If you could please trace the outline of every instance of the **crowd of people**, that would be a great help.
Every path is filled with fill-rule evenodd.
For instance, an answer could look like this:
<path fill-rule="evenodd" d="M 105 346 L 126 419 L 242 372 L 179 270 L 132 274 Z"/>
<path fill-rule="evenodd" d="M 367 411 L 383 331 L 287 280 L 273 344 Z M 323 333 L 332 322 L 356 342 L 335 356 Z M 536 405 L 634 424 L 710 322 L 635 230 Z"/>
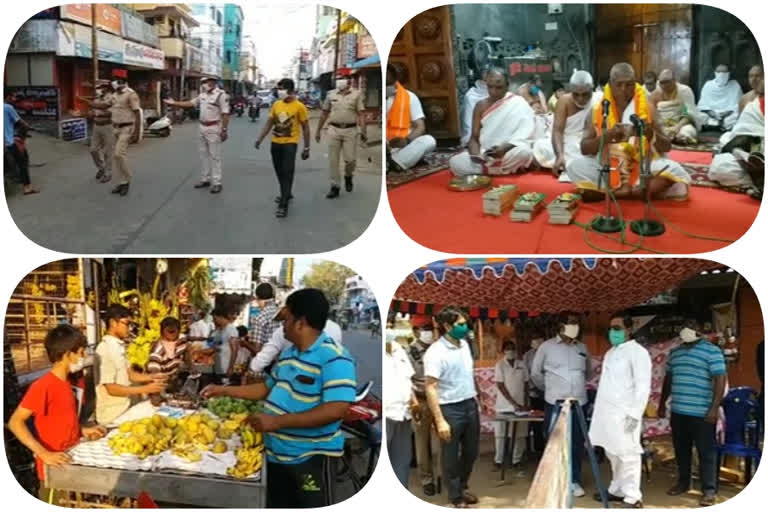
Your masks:
<path fill-rule="evenodd" d="M 502 356 L 495 365 L 494 378 L 497 387 L 495 414 L 543 412 L 544 423 L 531 423 L 529 430 L 519 427 L 511 462 L 518 468 L 526 456 L 543 450 L 544 443 L 566 403 L 571 406 L 571 491 L 577 499 L 587 494 L 582 486 L 582 466 L 585 456 L 585 436 L 604 452 L 612 470 L 607 499 L 625 508 L 643 508 L 643 495 L 641 490 L 643 421 L 650 396 L 652 363 L 647 349 L 633 338 L 633 319 L 625 311 L 613 314 L 604 342 L 610 347 L 604 356 L 596 395 L 590 401 L 587 384 L 594 372 L 583 336 L 580 314 L 562 313 L 556 337 L 545 340 L 541 332 L 526 333 L 526 348 L 513 336 L 502 340 Z M 390 334 L 386 342 L 384 369 L 387 386 L 384 405 L 389 455 L 398 480 L 408 489 L 412 456 L 415 451 L 422 493 L 430 497 L 436 493 L 434 468 L 438 466 L 452 506 L 463 509 L 479 501 L 469 490 L 469 481 L 479 452 L 480 432 L 479 396 L 467 317 L 460 309 L 448 306 L 436 314 L 428 327 L 414 328 L 413 341 Z M 691 489 L 691 451 L 694 443 L 699 454 L 702 507 L 716 503 L 717 449 L 715 431 L 720 405 L 726 391 L 726 364 L 722 349 L 696 330 L 690 321 L 679 333 L 680 342 L 669 355 L 658 417 L 663 418 L 671 410 L 671 428 L 679 479 L 667 494 L 675 497 Z M 498 421 L 495 430 L 494 470 L 502 469 L 505 436 L 512 435 Z M 576 407 L 587 421 L 587 431 L 581 430 Z M 595 488 L 594 500 L 602 500 Z M 533 443 L 525 442 L 530 433 Z"/>
<path fill-rule="evenodd" d="M 587 71 L 576 70 L 566 87 L 555 83 L 553 95 L 547 100 L 540 75 L 535 75 L 518 87 L 512 87 L 505 71 L 494 68 L 486 69 L 461 100 L 461 143 L 466 149 L 450 158 L 449 166 L 454 175 L 510 175 L 534 169 L 549 169 L 561 181 L 574 183 L 586 200 L 600 200 L 610 186 L 618 199 L 641 199 L 645 197 L 639 178 L 639 118 L 644 130 L 643 150 L 651 160 L 649 191 L 652 197 L 683 200 L 688 197 L 691 178 L 680 163 L 668 157 L 673 143 L 683 147 L 697 144 L 703 130 L 718 134 L 720 147 L 709 171 L 709 179 L 727 187 L 741 187 L 756 199 L 762 196 L 764 165 L 763 151 L 764 129 L 764 77 L 762 66 L 754 66 L 749 72 L 750 91 L 744 94 L 738 82 L 730 78 L 729 66 L 717 65 L 713 78 L 704 83 L 697 103 L 692 89 L 678 80 L 673 69 L 646 73 L 641 86 L 632 65 L 619 62 L 611 68 L 609 78 L 599 85 Z M 399 82 L 396 67 L 387 65 L 387 171 L 398 172 L 414 167 L 436 148 L 436 141 L 426 130 L 420 99 Z M 610 183 L 602 181 L 600 169 L 606 160 L 618 170 L 620 179 Z"/>
<path fill-rule="evenodd" d="M 118 181 L 111 193 L 121 196 L 128 196 L 133 176 L 129 155 L 130 146 L 138 142 L 143 130 L 143 116 L 140 97 L 128 84 L 124 73 L 116 69 L 111 80 L 97 80 L 94 86 L 95 96 L 77 98 L 90 106 L 89 116 L 92 120 L 90 152 L 97 170 L 95 178 L 100 184 L 112 181 L 114 171 Z M 279 81 L 268 102 L 254 93 L 247 100 L 258 119 L 263 103 L 269 106 L 269 115 L 254 144 L 257 151 L 265 138 L 271 133 L 271 158 L 278 183 L 276 217 L 286 217 L 293 194 L 293 186 L 299 141 L 303 141 L 301 160 L 309 159 L 311 139 L 308 108 L 300 99 L 294 80 L 286 78 Z M 322 105 L 322 113 L 316 129 L 315 141 L 320 144 L 324 127 L 328 137 L 330 190 L 326 197 L 333 200 L 341 195 L 341 177 L 343 169 L 345 191 L 350 194 L 354 188 L 358 141 L 367 142 L 365 108 L 362 91 L 352 87 L 348 79 L 338 79 Z M 198 146 L 201 163 L 201 175 L 194 189 L 209 189 L 213 195 L 223 190 L 223 145 L 228 140 L 232 107 L 230 94 L 220 86 L 215 78 L 202 78 L 200 94 L 190 100 L 175 100 L 166 91 L 163 95 L 163 105 L 172 109 L 197 109 L 199 126 Z M 4 104 L 4 156 L 5 168 L 20 179 L 27 195 L 39 192 L 32 184 L 24 141 L 29 125 L 21 119 L 13 105 L 16 101 L 15 93 L 7 89 Z M 237 98 L 237 106 L 246 100 Z"/>
<path fill-rule="evenodd" d="M 94 382 L 96 397 L 94 421 L 81 426 L 75 396 L 70 385 L 70 377 L 81 372 L 85 364 L 87 340 L 80 330 L 66 324 L 53 328 L 45 337 L 45 347 L 52 366 L 51 370 L 31 385 L 9 422 L 10 431 L 36 456 L 40 481 L 44 481 L 43 465 L 63 465 L 72 461 L 67 451 L 84 439 L 100 439 L 119 418 L 138 402 L 181 390 L 188 376 L 200 372 L 192 352 L 211 350 L 214 368 L 201 378 L 201 397 L 229 396 L 264 401 L 264 413 L 252 415 L 248 420 L 253 428 L 264 433 L 269 468 L 267 503 L 270 508 L 301 508 L 331 505 L 333 480 L 332 461 L 342 455 L 344 439 L 340 429 L 341 422 L 356 395 L 356 370 L 354 358 L 341 344 L 341 331 L 329 318 L 330 306 L 322 290 L 308 288 L 293 292 L 280 306 L 275 302 L 274 291 L 269 283 L 262 283 L 255 290 L 260 311 L 251 334 L 245 326 L 235 327 L 233 321 L 238 313 L 228 308 L 213 309 L 213 329 L 203 315 L 190 324 L 185 337 L 179 319 L 169 317 L 162 320 L 160 337 L 152 347 L 148 364 L 142 369 L 129 363 L 126 351 L 134 321 L 132 311 L 121 305 L 110 305 L 104 315 L 106 333 L 95 349 Z M 309 475 L 316 484 L 310 488 L 301 484 Z M 34 435 L 26 424 L 31 418 L 34 423 Z M 41 498 L 47 500 L 49 490 L 41 489 Z M 238 370 L 238 362 L 251 371 Z"/>

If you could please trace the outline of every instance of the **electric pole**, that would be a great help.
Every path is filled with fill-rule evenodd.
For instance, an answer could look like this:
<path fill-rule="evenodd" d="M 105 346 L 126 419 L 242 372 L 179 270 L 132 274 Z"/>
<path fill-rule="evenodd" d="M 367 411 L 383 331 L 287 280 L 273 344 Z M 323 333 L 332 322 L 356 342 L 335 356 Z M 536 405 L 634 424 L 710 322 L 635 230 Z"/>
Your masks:
<path fill-rule="evenodd" d="M 341 10 L 337 8 L 337 17 L 336 36 L 335 40 L 334 63 L 334 71 L 332 79 L 332 88 L 336 89 L 336 78 L 338 70 L 339 51 L 341 27 Z"/>
<path fill-rule="evenodd" d="M 92 56 L 93 89 L 94 97 L 96 92 L 96 84 L 99 78 L 98 64 L 99 60 L 98 57 L 98 39 L 97 16 L 97 4 L 91 4 L 91 16 L 92 32 L 91 36 Z"/>

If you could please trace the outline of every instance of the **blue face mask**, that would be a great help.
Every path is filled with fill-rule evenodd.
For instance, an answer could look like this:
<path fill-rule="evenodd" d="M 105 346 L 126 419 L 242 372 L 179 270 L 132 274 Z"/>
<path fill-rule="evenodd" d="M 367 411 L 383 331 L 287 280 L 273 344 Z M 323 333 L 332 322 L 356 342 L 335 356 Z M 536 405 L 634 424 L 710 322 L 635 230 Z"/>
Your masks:
<path fill-rule="evenodd" d="M 617 346 L 625 342 L 626 342 L 626 333 L 624 330 L 620 330 L 610 329 L 609 332 L 609 341 L 613 346 Z"/>
<path fill-rule="evenodd" d="M 469 326 L 465 323 L 459 324 L 453 326 L 451 330 L 448 334 L 454 339 L 459 340 L 465 338 L 469 331 Z"/>
<path fill-rule="evenodd" d="M 540 88 L 537 86 L 535 85 L 530 88 L 531 95 L 532 94 L 536 95 L 540 92 Z"/>

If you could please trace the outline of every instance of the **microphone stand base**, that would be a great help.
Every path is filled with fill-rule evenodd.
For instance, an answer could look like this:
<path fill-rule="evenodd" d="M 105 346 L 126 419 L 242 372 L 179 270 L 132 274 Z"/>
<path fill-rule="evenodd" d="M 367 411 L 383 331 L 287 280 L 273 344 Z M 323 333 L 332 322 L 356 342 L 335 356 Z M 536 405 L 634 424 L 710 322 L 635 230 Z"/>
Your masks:
<path fill-rule="evenodd" d="M 591 227 L 594 231 L 602 233 L 614 233 L 623 231 L 623 226 L 621 220 L 615 217 L 601 216 L 593 220 Z"/>
<path fill-rule="evenodd" d="M 631 230 L 636 234 L 646 237 L 660 236 L 665 232 L 665 228 L 664 224 L 656 220 L 644 219 L 631 221 L 630 226 Z"/>

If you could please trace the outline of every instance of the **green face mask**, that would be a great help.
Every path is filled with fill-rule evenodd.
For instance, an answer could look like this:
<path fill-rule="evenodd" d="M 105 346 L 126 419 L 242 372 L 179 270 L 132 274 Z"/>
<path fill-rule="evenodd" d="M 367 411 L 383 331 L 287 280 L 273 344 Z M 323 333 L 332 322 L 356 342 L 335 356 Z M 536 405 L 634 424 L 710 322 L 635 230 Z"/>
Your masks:
<path fill-rule="evenodd" d="M 465 338 L 468 333 L 469 329 L 468 324 L 464 323 L 462 324 L 458 324 L 453 326 L 451 330 L 448 334 L 454 339 L 459 340 Z"/>
<path fill-rule="evenodd" d="M 609 329 L 609 339 L 610 343 L 614 346 L 620 345 L 626 341 L 626 332 L 623 330 L 619 330 Z"/>

